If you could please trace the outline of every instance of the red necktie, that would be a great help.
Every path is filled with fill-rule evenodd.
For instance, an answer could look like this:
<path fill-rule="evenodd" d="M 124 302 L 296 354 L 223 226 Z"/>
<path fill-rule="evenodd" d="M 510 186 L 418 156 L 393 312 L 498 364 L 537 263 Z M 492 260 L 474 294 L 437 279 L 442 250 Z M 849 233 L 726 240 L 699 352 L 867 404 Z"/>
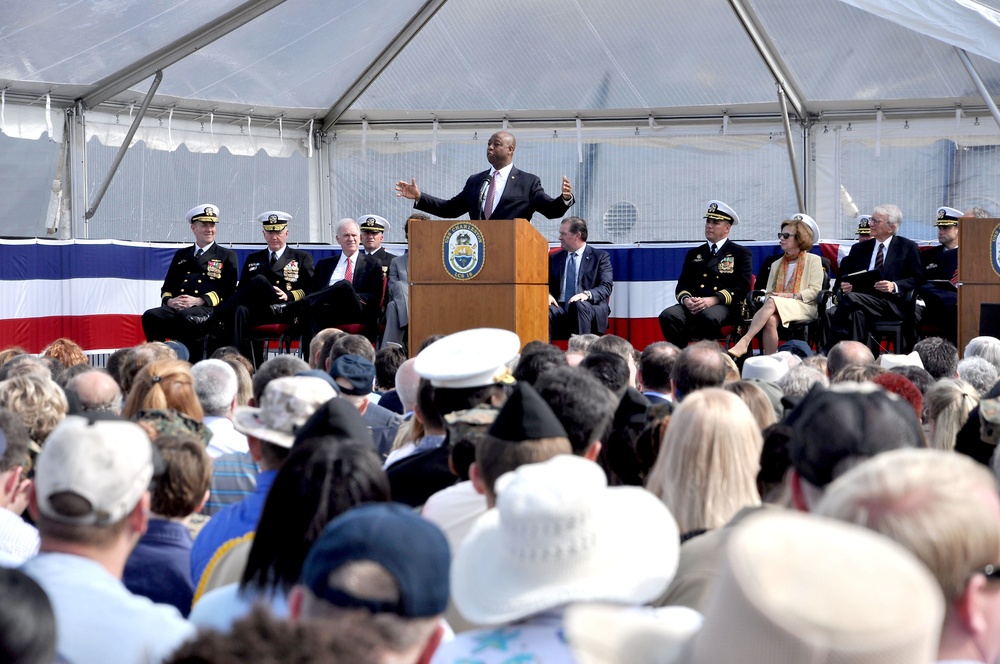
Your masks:
<path fill-rule="evenodd" d="M 352 262 L 349 257 L 347 260 L 347 265 L 345 273 L 345 280 L 349 282 L 353 283 L 353 273 Z"/>
<path fill-rule="evenodd" d="M 494 209 L 494 202 L 496 187 L 499 171 L 494 171 L 488 190 L 484 206 L 484 219 L 489 219 Z"/>
<path fill-rule="evenodd" d="M 874 264 L 874 269 L 879 271 L 883 267 L 884 259 L 884 245 L 881 243 L 879 243 L 877 252 Z"/>

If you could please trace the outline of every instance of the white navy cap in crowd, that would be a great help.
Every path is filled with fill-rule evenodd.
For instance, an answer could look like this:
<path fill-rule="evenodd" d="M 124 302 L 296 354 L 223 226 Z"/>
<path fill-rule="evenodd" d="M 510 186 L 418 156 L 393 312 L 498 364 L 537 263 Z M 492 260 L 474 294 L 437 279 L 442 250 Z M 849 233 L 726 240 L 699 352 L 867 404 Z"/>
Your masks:
<path fill-rule="evenodd" d="M 948 226 L 957 225 L 960 218 L 964 215 L 961 211 L 954 208 L 941 206 L 937 210 L 935 226 Z"/>
<path fill-rule="evenodd" d="M 390 230 L 390 224 L 385 218 L 377 215 L 369 214 L 359 216 L 359 230 L 362 232 L 384 232 Z"/>
<path fill-rule="evenodd" d="M 794 220 L 800 221 L 809 226 L 813 234 L 813 243 L 815 244 L 819 243 L 820 239 L 818 223 L 809 215 L 802 213 L 797 213 L 791 218 Z"/>
<path fill-rule="evenodd" d="M 292 219 L 291 215 L 285 212 L 279 211 L 269 211 L 258 215 L 257 222 L 262 224 L 264 231 L 279 231 L 284 230 Z"/>
<path fill-rule="evenodd" d="M 717 200 L 713 200 L 709 202 L 708 209 L 705 215 L 706 219 L 720 220 L 729 222 L 732 226 L 739 223 L 739 218 L 734 209 L 725 203 Z"/>
<path fill-rule="evenodd" d="M 414 362 L 414 369 L 418 375 L 429 380 L 434 387 L 449 388 L 464 388 L 481 387 L 499 383 L 512 383 L 513 379 L 506 364 L 517 355 L 521 345 L 518 336 L 510 331 L 492 328 L 478 328 L 449 335 L 433 343 L 419 353 Z"/>
<path fill-rule="evenodd" d="M 189 210 L 186 215 L 186 219 L 189 224 L 197 222 L 214 223 L 218 223 L 219 219 L 219 210 L 217 206 L 213 204 L 201 204 Z"/>

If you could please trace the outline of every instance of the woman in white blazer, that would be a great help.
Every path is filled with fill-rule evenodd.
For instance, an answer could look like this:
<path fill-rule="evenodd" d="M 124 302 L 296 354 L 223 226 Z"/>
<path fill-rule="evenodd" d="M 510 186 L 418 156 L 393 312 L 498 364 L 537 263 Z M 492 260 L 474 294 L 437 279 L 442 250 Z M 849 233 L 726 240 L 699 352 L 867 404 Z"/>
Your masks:
<path fill-rule="evenodd" d="M 754 316 L 747 332 L 728 352 L 737 359 L 747 353 L 754 337 L 762 331 L 762 352 L 767 355 L 776 352 L 779 344 L 778 325 L 788 326 L 792 322 L 815 320 L 817 316 L 817 299 L 822 286 L 823 271 L 820 257 L 809 252 L 814 242 L 813 230 L 802 220 L 785 220 L 777 237 L 784 255 L 771 266 L 764 303 Z"/>

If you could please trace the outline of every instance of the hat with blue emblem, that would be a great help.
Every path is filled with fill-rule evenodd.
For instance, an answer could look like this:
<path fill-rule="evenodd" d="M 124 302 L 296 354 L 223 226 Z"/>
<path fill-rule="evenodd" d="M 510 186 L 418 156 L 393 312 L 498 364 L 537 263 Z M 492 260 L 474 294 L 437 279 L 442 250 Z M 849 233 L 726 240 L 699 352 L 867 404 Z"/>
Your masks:
<path fill-rule="evenodd" d="M 269 211 L 258 215 L 257 220 L 262 226 L 264 231 L 279 231 L 284 230 L 292 219 L 291 215 L 285 212 L 279 211 Z"/>
<path fill-rule="evenodd" d="M 185 218 L 190 225 L 196 222 L 211 223 L 218 223 L 219 219 L 219 210 L 217 206 L 213 204 L 201 204 L 189 210 Z"/>
<path fill-rule="evenodd" d="M 389 222 L 384 218 L 377 215 L 367 214 L 360 217 L 359 231 L 366 232 L 375 233 L 388 231 L 391 228 Z"/>
<path fill-rule="evenodd" d="M 414 369 L 418 375 L 431 381 L 432 385 L 439 388 L 464 388 L 483 387 L 495 384 L 512 384 L 514 380 L 507 365 L 517 354 L 521 344 L 517 335 L 511 331 L 492 328 L 479 328 L 459 332 L 449 335 L 433 343 L 419 353 L 414 362 Z"/>
<path fill-rule="evenodd" d="M 860 236 L 870 236 L 871 232 L 870 228 L 871 216 L 866 214 L 858 216 L 858 225 L 856 234 Z"/>
<path fill-rule="evenodd" d="M 935 224 L 937 226 L 954 226 L 958 225 L 959 219 L 964 215 L 961 211 L 954 208 L 941 206 L 937 210 L 937 216 Z"/>
<path fill-rule="evenodd" d="M 739 223 L 739 218 L 735 210 L 728 205 L 720 201 L 714 200 L 709 202 L 708 209 L 705 215 L 705 219 L 725 221 L 731 225 L 735 225 Z"/>

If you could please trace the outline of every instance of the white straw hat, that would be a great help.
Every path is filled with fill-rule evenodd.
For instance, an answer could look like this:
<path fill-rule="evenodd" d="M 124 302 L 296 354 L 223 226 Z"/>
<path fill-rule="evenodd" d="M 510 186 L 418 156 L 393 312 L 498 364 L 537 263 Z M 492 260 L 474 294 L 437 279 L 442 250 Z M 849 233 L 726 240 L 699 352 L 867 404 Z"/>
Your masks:
<path fill-rule="evenodd" d="M 653 600 L 665 591 L 676 571 L 679 552 L 679 528 L 665 505 L 654 495 L 639 487 L 608 487 L 604 472 L 597 464 L 572 455 L 559 455 L 545 462 L 525 465 L 499 478 L 496 484 L 497 506 L 479 518 L 455 556 L 452 568 L 452 595 L 459 612 L 471 622 L 484 625 L 506 623 L 576 601 L 600 601 L 639 604 Z"/>

